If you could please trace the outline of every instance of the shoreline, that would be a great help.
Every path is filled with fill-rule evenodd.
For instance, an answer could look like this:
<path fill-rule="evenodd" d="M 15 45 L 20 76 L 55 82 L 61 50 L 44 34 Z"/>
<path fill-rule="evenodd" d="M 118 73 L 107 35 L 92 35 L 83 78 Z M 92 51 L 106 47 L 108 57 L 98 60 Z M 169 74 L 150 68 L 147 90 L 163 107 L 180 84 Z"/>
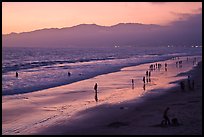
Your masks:
<path fill-rule="evenodd" d="M 130 64 L 122 66 L 123 67 L 118 67 L 113 69 L 111 68 L 112 69 L 105 71 L 107 72 L 103 72 L 95 74 L 94 74 L 87 76 L 82 76 L 82 78 L 77 78 L 73 80 L 68 82 L 66 81 L 59 83 L 49 85 L 41 87 L 33 87 L 22 89 L 6 90 L 3 92 L 2 91 L 2 96 L 10 96 L 15 95 L 28 93 L 42 91 L 40 90 L 44 90 L 57 87 L 66 85 L 85 80 L 93 78 L 98 76 L 107 74 L 121 71 L 121 69 L 128 67 L 136 66 L 150 63 L 159 62 L 169 60 L 174 57 L 177 57 L 179 56 L 178 55 L 174 56 L 176 55 L 169 57 L 168 57 L 161 59 L 156 60 L 148 61 L 137 63 Z M 192 56 L 196 56 L 200 57 L 203 55 L 180 55 L 179 57 L 186 57 L 186 56 L 190 57 Z M 21 90 L 20 94 L 15 92 L 18 91 Z"/>
<path fill-rule="evenodd" d="M 98 76 L 94 78 L 78 82 L 68 85 L 56 88 L 44 90 L 40 92 L 36 92 L 24 94 L 15 95 L 11 97 L 7 96 L 2 97 L 2 118 L 3 134 L 35 134 L 39 132 L 42 128 L 41 127 L 45 128 L 54 125 L 58 125 L 60 120 L 70 121 L 68 120 L 73 119 L 79 117 L 72 114 L 75 114 L 75 112 L 79 112 L 81 107 L 86 110 L 97 107 L 101 105 L 105 105 L 107 109 L 112 107 L 115 103 L 120 104 L 129 100 L 131 100 L 143 94 L 142 87 L 136 87 L 136 90 L 129 89 L 131 85 L 124 84 L 129 81 L 132 76 L 132 72 L 136 71 L 139 78 L 140 79 L 141 77 L 149 66 L 149 64 L 143 64 L 143 65 L 121 69 L 121 71 L 104 75 Z M 157 89 L 153 93 L 157 94 L 158 88 L 161 88 L 161 86 L 165 86 L 169 87 L 169 84 L 165 83 L 165 79 L 159 76 L 161 74 L 166 77 L 172 73 L 168 72 L 164 73 L 162 69 L 162 71 L 156 71 L 153 75 L 153 85 L 147 85 L 149 89 L 147 91 L 151 89 Z M 102 83 L 106 82 L 105 87 L 100 84 L 100 89 L 98 90 L 103 90 L 104 93 L 99 93 L 99 103 L 95 104 L 95 102 L 92 98 L 92 91 L 91 91 L 85 87 L 92 87 L 93 82 L 98 81 L 99 79 Z M 161 78 L 161 85 L 154 86 L 154 82 L 158 81 L 157 77 Z M 115 83 L 109 79 L 114 79 L 119 82 L 116 83 L 123 86 L 119 86 L 119 90 L 114 84 Z M 136 85 L 142 85 L 142 80 L 139 80 Z M 84 98 L 79 98 L 78 94 L 82 94 L 80 95 Z M 147 96 L 141 96 L 143 99 L 147 98 Z M 175 71 L 173 68 L 175 67 L 173 63 L 172 69 Z M 113 88 L 108 89 L 110 85 Z M 126 110 L 125 106 L 122 110 Z M 170 71 L 171 71 L 171 66 L 169 66 Z M 16 104 L 19 106 L 16 109 Z M 174 62 L 171 59 L 170 62 Z M 76 92 L 77 94 L 71 94 Z M 69 105 L 73 103 L 73 106 Z M 108 82 L 107 79 L 111 81 Z M 32 119 L 29 118 L 30 115 Z M 138 73 L 136 70 L 137 67 Z M 90 92 L 83 92 L 88 91 Z"/>
<path fill-rule="evenodd" d="M 129 101 L 118 104 L 110 105 L 106 104 L 94 107 L 77 113 L 74 119 L 68 122 L 63 121 L 59 124 L 48 128 L 36 134 L 52 135 L 50 134 L 69 135 L 202 135 L 202 75 L 199 74 L 202 73 L 202 62 L 200 62 L 200 65 L 185 73 L 184 76 L 191 75 L 194 80 L 196 78 L 196 87 L 194 91 L 187 90 L 183 93 L 178 85 L 174 87 L 166 90 L 162 94 L 150 96 L 149 95 L 142 97 L 145 98 L 141 102 L 133 99 Z M 162 114 L 166 107 L 170 107 L 169 114 L 170 119 L 177 118 L 180 125 L 178 126 L 173 126 L 161 127 L 160 123 L 162 119 Z M 182 79 L 184 80 L 174 81 L 177 83 L 180 81 L 187 81 L 187 79 Z"/>

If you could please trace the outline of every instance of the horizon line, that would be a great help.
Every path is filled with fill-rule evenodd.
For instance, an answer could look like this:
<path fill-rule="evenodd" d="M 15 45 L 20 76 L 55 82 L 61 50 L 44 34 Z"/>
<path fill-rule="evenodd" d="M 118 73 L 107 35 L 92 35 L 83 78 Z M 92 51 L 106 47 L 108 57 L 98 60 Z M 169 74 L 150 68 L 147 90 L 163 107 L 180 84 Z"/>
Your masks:
<path fill-rule="evenodd" d="M 150 24 L 138 23 L 134 23 L 128 22 L 130 23 L 119 23 L 112 25 L 101 25 L 94 23 L 83 23 L 71 26 L 63 27 L 59 28 L 61 27 L 57 28 L 59 27 L 44 28 L 41 28 L 29 31 L 17 32 L 11 32 L 6 34 L 2 34 L 2 36 L 5 35 L 17 34 L 26 33 L 37 31 L 45 30 L 54 29 L 62 29 L 76 27 L 82 25 L 94 25 L 104 27 L 111 27 L 121 24 L 133 24 L 148 25 L 155 25 L 162 26 L 164 25 L 154 24 Z"/>

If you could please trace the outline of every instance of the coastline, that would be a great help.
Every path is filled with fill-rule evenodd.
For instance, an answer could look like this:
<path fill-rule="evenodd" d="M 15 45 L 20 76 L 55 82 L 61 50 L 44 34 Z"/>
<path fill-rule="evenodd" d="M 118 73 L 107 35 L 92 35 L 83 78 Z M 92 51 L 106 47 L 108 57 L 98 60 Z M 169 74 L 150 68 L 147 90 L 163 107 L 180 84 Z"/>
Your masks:
<path fill-rule="evenodd" d="M 25 88 L 21 89 L 6 90 L 2 92 L 2 96 L 6 96 L 22 94 L 26 93 L 37 92 L 39 91 L 48 89 L 53 88 L 70 84 L 93 78 L 98 76 L 107 74 L 111 73 L 118 72 L 122 69 L 128 67 L 136 66 L 145 64 L 150 63 L 159 62 L 171 59 L 172 57 L 176 57 L 179 55 L 173 56 L 171 56 L 155 60 L 150 61 L 146 61 L 137 63 L 134 63 L 126 65 L 119 67 L 112 68 L 103 72 L 100 72 L 94 73 L 90 75 L 82 75 L 77 77 L 73 79 L 72 78 L 65 81 L 63 81 L 59 83 L 54 83 L 50 85 L 33 87 Z M 192 56 L 196 56 L 194 55 L 180 55 L 179 57 L 187 56 L 191 57 Z M 202 55 L 195 55 L 197 56 L 201 56 Z M 19 91 L 20 90 L 20 93 Z"/>
<path fill-rule="evenodd" d="M 82 112 L 85 107 L 85 110 L 89 110 L 89 108 L 97 108 L 101 106 L 107 106 L 104 108 L 111 108 L 115 103 L 119 105 L 126 101 L 134 99 L 135 97 L 142 96 L 139 98 L 148 98 L 142 95 L 143 93 L 142 87 L 138 87 L 134 90 L 129 89 L 129 83 L 128 85 L 124 83 L 129 81 L 132 75 L 137 67 L 139 71 L 137 75 L 139 78 L 144 75 L 145 69 L 149 64 L 145 64 L 138 66 L 125 68 L 118 72 L 108 74 L 95 77 L 91 79 L 78 82 L 72 84 L 51 89 L 43 90 L 41 92 L 22 94 L 11 96 L 2 97 L 2 123 L 3 127 L 2 134 L 49 134 L 53 132 L 43 132 L 39 131 L 49 128 L 51 125 L 64 125 L 67 121 L 76 119 L 83 118 L 87 117 L 83 115 L 73 115 L 83 106 Z M 110 81 L 104 88 L 100 83 L 101 89 L 99 90 L 107 90 L 103 94 L 99 93 L 100 97 L 100 101 L 97 105 L 92 99 L 92 95 L 87 91 L 93 92 L 88 89 L 84 86 L 92 87 L 95 81 L 100 80 L 102 83 L 107 82 L 107 79 L 111 80 L 114 78 L 121 78 L 116 80 L 123 86 L 116 86 Z M 170 84 L 164 83 L 168 81 L 159 76 L 161 74 L 166 77 L 172 73 L 167 73 L 157 71 L 159 72 L 155 72 L 155 79 L 153 75 L 153 84 L 148 86 L 149 90 L 153 89 L 159 91 L 158 89 L 164 86 L 168 89 Z M 124 114 L 119 111 L 126 110 L 126 106 L 119 109 L 116 107 L 114 114 Z M 61 128 L 57 130 L 50 130 L 54 132 L 53 134 L 64 134 L 63 128 Z M 158 77 L 160 77 L 161 84 L 155 85 L 154 82 L 158 81 Z M 84 98 L 79 98 L 76 94 L 82 94 Z M 136 85 L 141 85 L 140 79 L 138 84 L 137 82 Z M 93 114 L 91 113 L 86 113 L 88 116 Z M 83 125 L 82 127 L 81 134 L 83 134 Z M 115 91 L 115 87 L 120 88 Z M 107 115 L 110 112 L 105 111 Z M 111 90 L 108 86 L 112 86 Z M 122 103 L 120 99 L 124 99 Z M 32 119 L 28 117 L 32 115 Z M 66 130 L 65 134 L 69 134 Z M 80 134 L 77 130 L 76 134 Z M 16 109 L 16 104 L 19 106 Z M 94 133 L 89 130 L 89 133 Z M 132 110 L 129 107 L 128 110 Z M 94 123 L 94 119 L 93 117 L 93 125 Z M 99 124 L 101 124 L 105 121 L 103 121 Z M 100 134 L 100 131 L 96 132 Z M 77 87 L 81 86 L 81 88 Z M 112 113 L 111 119 L 113 115 Z"/>
<path fill-rule="evenodd" d="M 166 90 L 165 93 L 159 95 L 146 97 L 144 101 L 138 103 L 137 101 L 130 101 L 119 104 L 113 105 L 103 105 L 80 112 L 76 115 L 74 120 L 70 121 L 67 125 L 65 121 L 60 124 L 56 126 L 52 126 L 46 130 L 43 130 L 37 134 L 46 134 L 79 135 L 139 135 L 202 135 L 202 74 L 202 61 L 199 66 L 185 73 L 186 76 L 191 75 L 196 82 L 195 91 L 186 90 L 185 92 L 182 92 L 179 86 Z M 162 119 L 162 114 L 166 107 L 170 107 L 169 114 L 170 119 L 177 117 L 180 126 L 171 126 L 163 127 L 159 125 Z"/>

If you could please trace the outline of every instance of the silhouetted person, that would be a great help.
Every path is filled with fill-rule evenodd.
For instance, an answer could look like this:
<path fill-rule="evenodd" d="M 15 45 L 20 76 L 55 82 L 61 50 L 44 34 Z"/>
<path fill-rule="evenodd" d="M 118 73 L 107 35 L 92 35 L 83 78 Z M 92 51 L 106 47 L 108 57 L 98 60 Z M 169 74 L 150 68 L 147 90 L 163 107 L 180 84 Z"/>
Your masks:
<path fill-rule="evenodd" d="M 145 84 L 143 84 L 143 90 L 145 90 Z"/>
<path fill-rule="evenodd" d="M 190 80 L 190 76 L 188 76 L 188 81 L 187 79 L 188 83 L 188 87 L 191 91 L 191 85 Z"/>
<path fill-rule="evenodd" d="M 165 68 L 167 68 L 167 63 L 165 63 Z"/>
<path fill-rule="evenodd" d="M 146 77 L 148 77 L 148 71 L 146 71 Z"/>
<path fill-rule="evenodd" d="M 151 75 L 151 71 L 149 71 L 149 79 Z"/>
<path fill-rule="evenodd" d="M 167 71 L 167 68 L 165 68 L 165 71 Z"/>
<path fill-rule="evenodd" d="M 150 78 L 151 74 L 151 72 L 149 70 L 148 76 L 147 80 L 148 78 L 148 82 L 151 82 Z"/>
<path fill-rule="evenodd" d="M 192 90 L 194 90 L 194 86 L 195 86 L 194 80 L 192 80 Z"/>
<path fill-rule="evenodd" d="M 153 70 L 153 65 L 151 64 L 149 68 L 151 69 L 149 70 Z"/>
<path fill-rule="evenodd" d="M 178 67 L 178 61 L 176 61 L 176 67 Z"/>
<path fill-rule="evenodd" d="M 177 118 L 173 118 L 172 121 L 172 125 L 175 126 L 179 126 L 180 125 Z"/>
<path fill-rule="evenodd" d="M 16 78 L 18 78 L 18 72 L 16 72 Z"/>
<path fill-rule="evenodd" d="M 71 73 L 69 71 L 68 74 L 69 78 L 71 75 Z"/>
<path fill-rule="evenodd" d="M 149 82 L 151 82 L 151 78 L 149 76 Z"/>
<path fill-rule="evenodd" d="M 170 121 L 168 115 L 167 115 L 169 108 L 170 107 L 167 107 L 164 112 L 163 115 L 164 120 L 164 124 L 167 125 L 167 124 L 170 125 Z"/>
<path fill-rule="evenodd" d="M 182 68 L 182 61 L 179 61 L 179 68 Z"/>
<path fill-rule="evenodd" d="M 97 91 L 98 86 L 96 82 L 94 87 L 95 93 L 95 101 L 98 102 Z"/>
<path fill-rule="evenodd" d="M 161 64 L 158 64 L 158 68 L 160 71 L 161 65 Z"/>
<path fill-rule="evenodd" d="M 193 61 L 193 65 L 196 65 L 196 56 Z"/>
<path fill-rule="evenodd" d="M 134 79 L 132 79 L 132 89 L 134 89 Z"/>
<path fill-rule="evenodd" d="M 180 82 L 180 87 L 182 91 L 185 91 L 185 87 L 184 82 Z"/>
<path fill-rule="evenodd" d="M 145 77 L 143 77 L 143 81 L 145 85 Z"/>

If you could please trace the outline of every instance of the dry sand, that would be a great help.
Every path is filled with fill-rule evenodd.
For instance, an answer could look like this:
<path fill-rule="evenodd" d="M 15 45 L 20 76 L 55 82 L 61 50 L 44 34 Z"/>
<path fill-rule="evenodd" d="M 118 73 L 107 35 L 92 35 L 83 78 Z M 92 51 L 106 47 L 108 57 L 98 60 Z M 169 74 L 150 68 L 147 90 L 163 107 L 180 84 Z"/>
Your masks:
<path fill-rule="evenodd" d="M 168 69 L 167 73 L 163 70 L 152 73 L 152 82 L 146 85 L 146 91 L 143 90 L 142 78 L 149 64 L 125 68 L 118 72 L 98 76 L 94 78 L 55 88 L 48 89 L 37 92 L 2 97 L 2 126 L 3 124 L 2 134 L 137 134 L 155 134 L 183 134 L 187 135 L 196 134 L 202 135 L 202 64 L 194 70 L 187 73 L 195 77 L 195 90 L 191 91 L 181 92 L 179 87 L 178 87 L 177 80 L 185 79 L 187 74 L 183 73 L 183 76 L 175 77 L 176 74 L 190 70 L 192 66 L 192 64 L 185 65 L 179 69 L 175 68 L 175 60 L 168 60 Z M 163 111 L 167 106 L 170 107 L 169 114 L 170 118 L 177 117 L 180 125 L 176 127 L 171 126 L 165 127 L 158 126 L 162 119 Z M 95 103 L 93 99 L 93 86 L 96 80 L 100 84 L 99 93 L 99 102 Z M 135 88 L 131 90 L 131 84 L 129 84 L 132 77 L 136 79 Z M 174 83 L 169 84 L 169 82 L 177 81 Z"/>

